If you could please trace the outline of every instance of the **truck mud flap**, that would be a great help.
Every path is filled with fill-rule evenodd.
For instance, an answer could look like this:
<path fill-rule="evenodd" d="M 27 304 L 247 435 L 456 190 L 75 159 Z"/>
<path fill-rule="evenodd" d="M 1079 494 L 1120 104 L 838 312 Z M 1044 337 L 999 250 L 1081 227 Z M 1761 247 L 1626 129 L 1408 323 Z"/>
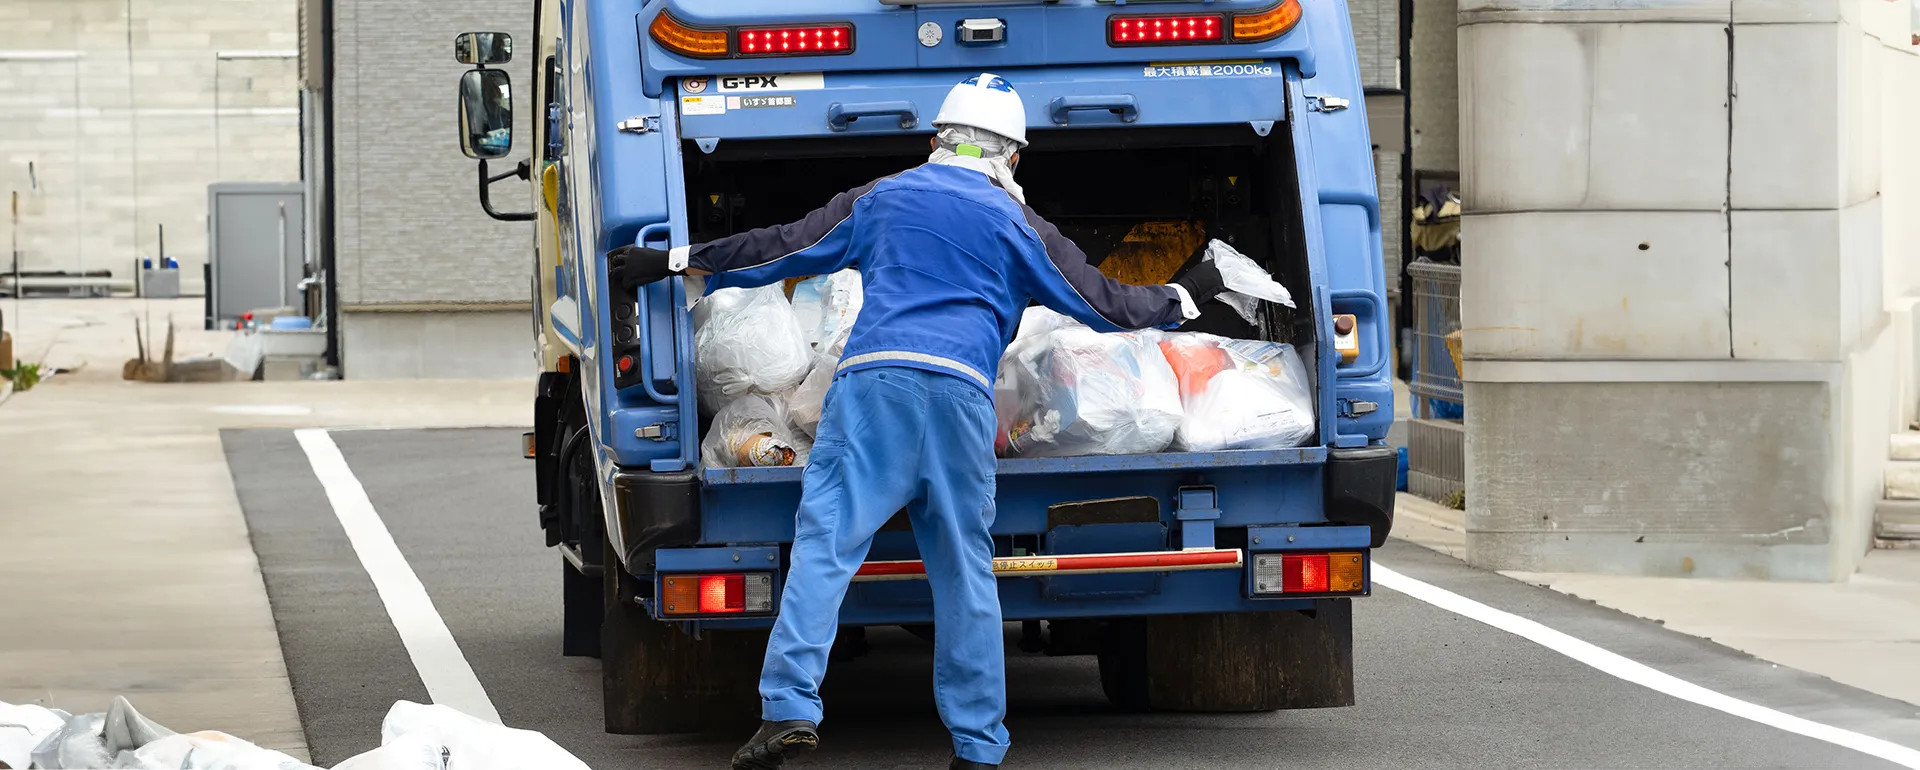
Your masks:
<path fill-rule="evenodd" d="M 628 569 L 634 572 L 650 572 L 655 549 L 695 545 L 700 537 L 700 481 L 697 473 L 621 472 L 613 478 L 615 526 L 610 530 L 617 533 L 619 553 Z"/>
<path fill-rule="evenodd" d="M 1369 526 L 1372 533 L 1371 547 L 1377 548 L 1384 545 L 1392 526 L 1395 500 L 1398 462 L 1398 451 L 1392 446 L 1381 445 L 1355 448 L 1335 448 L 1330 450 L 1325 466 L 1326 485 L 1324 503 L 1328 520 L 1333 523 Z"/>

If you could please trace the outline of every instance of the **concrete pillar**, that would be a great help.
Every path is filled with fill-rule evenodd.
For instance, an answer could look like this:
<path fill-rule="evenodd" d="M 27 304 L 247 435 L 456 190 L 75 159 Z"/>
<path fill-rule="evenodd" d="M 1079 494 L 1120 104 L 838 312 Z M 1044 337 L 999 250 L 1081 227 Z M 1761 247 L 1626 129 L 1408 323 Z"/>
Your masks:
<path fill-rule="evenodd" d="M 1920 159 L 1913 137 L 1920 136 L 1920 59 L 1912 42 L 1911 0 L 1461 0 L 1459 18 L 1461 152 L 1468 217 L 1463 225 L 1469 560 L 1497 569 L 1820 580 L 1843 579 L 1866 550 L 1889 434 L 1899 427 L 1904 379 L 1911 378 L 1912 304 L 1920 295 Z"/>

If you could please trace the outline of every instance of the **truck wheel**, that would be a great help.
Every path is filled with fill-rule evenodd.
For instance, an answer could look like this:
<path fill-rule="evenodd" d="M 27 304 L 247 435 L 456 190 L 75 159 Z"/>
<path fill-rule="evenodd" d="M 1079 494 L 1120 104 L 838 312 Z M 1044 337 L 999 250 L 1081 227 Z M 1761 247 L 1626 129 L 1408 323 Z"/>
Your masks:
<path fill-rule="evenodd" d="M 606 615 L 604 592 L 604 581 L 601 577 L 583 574 L 564 558 L 560 559 L 563 572 L 563 655 L 569 657 L 597 657 L 601 656 L 602 622 Z"/>
<path fill-rule="evenodd" d="M 1112 624 L 1102 646 L 1101 663 L 1103 686 L 1110 701 L 1120 708 L 1199 712 L 1245 712 L 1353 706 L 1351 599 L 1318 600 L 1312 613 L 1289 611 L 1155 617 Z"/>
<path fill-rule="evenodd" d="M 758 678 L 770 632 L 705 630 L 699 640 L 672 624 L 654 620 L 633 598 L 636 580 L 625 571 L 609 545 L 605 564 L 607 608 L 602 628 L 602 660 L 605 728 L 608 733 L 634 735 L 702 732 L 718 728 L 749 727 L 759 719 Z"/>

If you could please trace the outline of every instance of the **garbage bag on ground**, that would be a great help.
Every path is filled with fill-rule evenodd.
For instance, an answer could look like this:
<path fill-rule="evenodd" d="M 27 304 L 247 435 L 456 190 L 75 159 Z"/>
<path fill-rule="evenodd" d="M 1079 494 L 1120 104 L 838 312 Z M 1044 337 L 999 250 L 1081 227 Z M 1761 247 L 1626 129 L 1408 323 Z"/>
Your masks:
<path fill-rule="evenodd" d="M 782 289 L 778 284 L 751 289 L 722 289 L 700 301 L 694 308 L 697 389 L 702 410 L 710 414 L 717 412 L 730 401 L 748 393 L 781 394 L 799 384 L 811 367 L 811 351 Z"/>
<path fill-rule="evenodd" d="M 851 328 L 863 304 L 863 291 L 860 273 L 853 268 L 828 275 L 810 278 L 797 284 L 793 292 L 792 303 L 797 321 L 809 346 L 816 352 L 824 349 Z"/>
<path fill-rule="evenodd" d="M 34 705 L 14 705 L 0 702 L 0 767 L 16 770 L 27 770 L 32 763 L 35 749 L 48 737 L 61 730 L 67 723 L 71 715 Z"/>
<path fill-rule="evenodd" d="M 1200 333 L 1166 334 L 1160 343 L 1166 361 L 1177 376 L 1184 412 L 1173 445 L 1185 451 L 1208 451 L 1285 448 L 1302 445 L 1315 434 L 1312 395 L 1304 365 L 1293 346 L 1281 343 L 1228 339 Z"/>
<path fill-rule="evenodd" d="M 203 731 L 194 733 L 169 735 L 147 743 L 131 751 L 122 751 L 113 767 L 119 770 L 318 770 L 284 753 L 264 748 L 226 733 L 215 731 Z"/>
<path fill-rule="evenodd" d="M 755 467 L 805 465 L 811 444 L 790 425 L 783 399 L 759 394 L 749 394 L 730 401 L 714 418 L 701 445 L 702 463 L 708 467 Z"/>
<path fill-rule="evenodd" d="M 399 745 L 404 748 L 377 758 L 381 761 L 425 754 L 424 746 L 440 747 L 433 768 L 457 768 L 461 770 L 523 770 L 528 767 L 549 770 L 588 770 L 587 765 L 539 732 L 510 728 L 470 716 L 444 705 L 424 705 L 407 701 L 398 701 L 383 720 L 381 732 L 383 747 Z M 347 767 L 363 761 L 353 770 L 412 770 L 406 765 L 378 765 L 367 753 L 348 760 L 339 767 Z"/>
<path fill-rule="evenodd" d="M 1216 298 L 1230 305 L 1248 324 L 1256 324 L 1257 300 L 1265 300 L 1291 307 L 1295 307 L 1288 290 L 1276 281 L 1252 259 L 1242 254 L 1227 244 L 1216 239 L 1209 242 L 1202 260 L 1214 262 L 1220 272 L 1227 291 Z"/>
<path fill-rule="evenodd" d="M 1182 419 L 1176 378 L 1156 344 L 1158 332 L 1102 334 L 1075 323 L 1016 341 L 1002 358 L 996 384 L 996 411 L 1000 422 L 995 449 L 1003 456 L 1055 456 L 1139 454 L 1166 449 Z M 1044 315 L 1035 320 L 1050 322 Z"/>
<path fill-rule="evenodd" d="M 33 767 L 54 770 L 69 768 L 82 768 L 91 770 L 113 767 L 113 755 L 108 751 L 104 736 L 106 713 L 71 715 L 55 711 L 65 720 L 62 726 L 44 739 L 32 752 Z"/>

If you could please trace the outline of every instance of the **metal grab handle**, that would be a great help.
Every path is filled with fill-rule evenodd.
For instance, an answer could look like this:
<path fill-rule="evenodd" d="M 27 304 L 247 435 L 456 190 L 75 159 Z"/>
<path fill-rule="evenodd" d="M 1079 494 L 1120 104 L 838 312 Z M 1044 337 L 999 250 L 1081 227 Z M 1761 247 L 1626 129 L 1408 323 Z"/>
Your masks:
<path fill-rule="evenodd" d="M 1129 123 L 1134 122 L 1138 119 L 1139 111 L 1136 101 L 1131 94 L 1108 95 L 1064 96 L 1054 98 L 1049 105 L 1049 112 L 1053 123 L 1066 126 L 1069 122 L 1071 113 L 1077 111 L 1102 111 L 1117 114 L 1122 122 Z"/>
<path fill-rule="evenodd" d="M 651 331 L 650 304 L 641 301 L 649 287 L 642 286 L 636 294 L 636 315 L 642 375 L 640 379 L 646 395 L 657 403 L 665 405 L 679 404 L 679 393 L 669 394 L 663 392 L 656 385 L 657 380 L 672 381 L 673 369 L 667 368 L 663 377 L 655 370 L 655 366 L 665 366 L 665 362 L 653 350 Z M 644 226 L 635 240 L 635 246 L 645 247 L 651 239 L 669 240 L 671 227 L 670 223 L 657 223 Z M 674 307 L 668 317 L 673 320 L 669 331 L 677 331 L 678 308 Z M 673 292 L 670 285 L 667 292 L 669 305 L 673 303 Z M 608 285 L 611 289 L 611 275 Z"/>
<path fill-rule="evenodd" d="M 913 103 L 908 101 L 884 101 L 843 104 L 837 102 L 830 105 L 827 112 L 827 120 L 830 131 L 848 131 L 852 122 L 860 118 L 897 116 L 900 129 L 914 129 L 917 125 L 917 112 Z"/>

